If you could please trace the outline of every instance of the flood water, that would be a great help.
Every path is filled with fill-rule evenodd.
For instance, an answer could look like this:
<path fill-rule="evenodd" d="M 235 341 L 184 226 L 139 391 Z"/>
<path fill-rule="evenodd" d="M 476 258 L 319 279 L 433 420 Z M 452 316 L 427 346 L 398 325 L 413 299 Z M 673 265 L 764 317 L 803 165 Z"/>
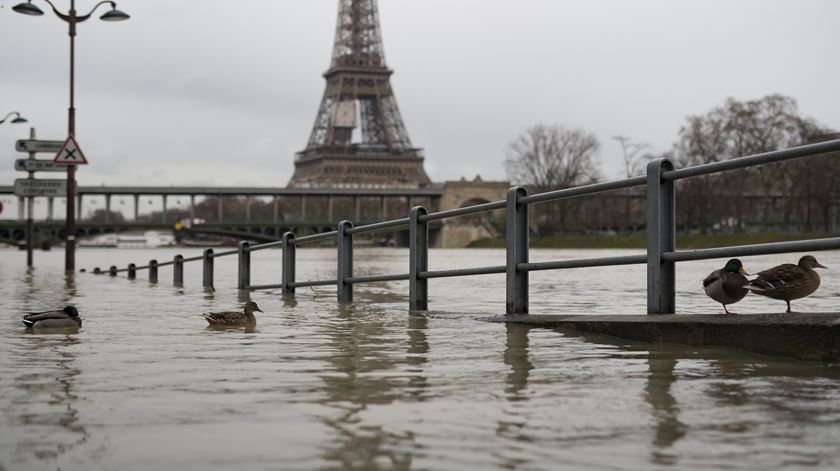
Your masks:
<path fill-rule="evenodd" d="M 185 265 L 185 287 L 173 288 L 171 267 L 160 268 L 160 283 L 151 286 L 142 270 L 135 281 L 81 273 L 65 278 L 62 251 L 35 252 L 36 269 L 27 272 L 24 252 L 0 249 L 0 470 L 436 469 L 471 470 L 830 469 L 840 469 L 840 365 L 803 362 L 722 349 L 647 344 L 487 322 L 504 311 L 504 276 L 496 275 L 430 280 L 429 315 L 408 315 L 407 282 L 357 285 L 354 305 L 337 305 L 333 287 L 299 289 L 294 301 L 283 301 L 278 291 L 237 292 L 235 256 L 216 259 L 216 292 L 202 290 L 200 261 Z M 642 314 L 645 309 L 645 266 L 534 272 L 531 278 L 531 312 L 552 314 Z M 677 302 L 679 313 L 719 313 L 723 310 L 701 293 L 700 280 L 726 260 L 679 263 Z M 77 333 L 27 333 L 19 320 L 23 312 L 55 308 L 70 303 L 78 307 L 85 324 Z M 197 255 L 195 250 L 79 249 L 78 268 L 171 260 L 174 254 Z M 828 269 L 817 294 L 792 303 L 798 311 L 838 311 L 840 292 L 840 251 L 814 254 Z M 432 270 L 505 264 L 503 250 L 432 250 L 429 261 Z M 356 275 L 408 272 L 406 249 L 356 249 Z M 240 308 L 246 300 L 256 301 L 263 310 L 254 331 L 208 329 L 200 313 Z M 297 280 L 335 277 L 335 250 L 303 247 L 298 252 Z M 281 251 L 254 252 L 252 284 L 279 283 Z M 629 254 L 633 251 L 532 250 L 531 261 Z M 784 302 L 750 296 L 732 308 L 742 314 L 784 311 Z M 802 254 L 743 258 L 747 270 L 755 272 Z"/>

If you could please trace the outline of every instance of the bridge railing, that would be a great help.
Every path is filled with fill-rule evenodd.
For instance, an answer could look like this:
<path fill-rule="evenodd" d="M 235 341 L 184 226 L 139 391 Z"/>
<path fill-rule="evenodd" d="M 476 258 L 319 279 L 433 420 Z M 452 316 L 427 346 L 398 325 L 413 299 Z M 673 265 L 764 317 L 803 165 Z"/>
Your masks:
<path fill-rule="evenodd" d="M 145 266 L 130 265 L 125 269 L 109 268 L 112 277 L 126 270 L 133 279 L 137 270 L 148 269 L 150 281 L 156 282 L 158 267 L 174 264 L 173 279 L 176 284 L 183 282 L 183 263 L 203 260 L 203 287 L 213 288 L 213 262 L 215 258 L 236 254 L 238 258 L 238 289 L 282 289 L 284 295 L 291 295 L 300 287 L 336 285 L 338 302 L 353 301 L 353 285 L 364 283 L 405 280 L 409 281 L 409 310 L 427 310 L 429 296 L 428 279 L 436 278 L 504 273 L 506 277 L 506 314 L 527 314 L 529 309 L 528 289 L 529 273 L 533 271 L 636 264 L 647 264 L 647 312 L 651 314 L 674 313 L 676 308 L 675 279 L 677 262 L 717 258 L 840 249 L 840 237 L 680 251 L 676 250 L 675 182 L 683 179 L 793 159 L 840 150 L 840 139 L 819 143 L 676 170 L 669 160 L 661 159 L 650 162 L 645 176 L 641 176 L 530 195 L 525 187 L 516 186 L 509 189 L 505 200 L 430 213 L 422 206 L 412 207 L 408 217 L 354 227 L 351 221 L 341 221 L 334 231 L 299 237 L 288 231 L 280 241 L 254 245 L 244 241 L 235 249 L 217 253 L 208 248 L 201 257 L 185 258 L 177 254 L 172 261 L 160 263 L 153 259 Z M 647 190 L 647 245 L 645 254 L 529 263 L 529 206 L 535 204 L 644 185 Z M 428 269 L 429 222 L 501 209 L 506 209 L 506 264 L 502 265 L 436 271 Z M 409 264 L 407 273 L 358 276 L 353 275 L 353 235 L 403 228 L 409 228 Z M 295 275 L 297 245 L 336 239 L 337 255 L 336 277 L 332 279 L 297 281 Z M 283 249 L 281 283 L 269 285 L 250 285 L 251 253 L 270 248 Z"/>

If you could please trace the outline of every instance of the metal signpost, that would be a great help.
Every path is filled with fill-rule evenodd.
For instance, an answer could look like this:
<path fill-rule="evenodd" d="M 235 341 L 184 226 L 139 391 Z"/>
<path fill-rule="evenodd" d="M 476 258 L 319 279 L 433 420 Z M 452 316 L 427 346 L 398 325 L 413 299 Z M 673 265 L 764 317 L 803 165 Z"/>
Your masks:
<path fill-rule="evenodd" d="M 15 164 L 15 170 L 28 172 L 28 177 L 24 179 L 17 179 L 14 183 L 14 192 L 19 198 L 27 197 L 26 243 L 27 259 L 27 267 L 33 267 L 34 197 L 39 196 L 55 197 L 64 195 L 67 191 L 67 182 L 63 180 L 48 179 L 36 180 L 34 175 L 36 171 L 67 172 L 67 165 L 44 160 L 36 160 L 34 155 L 38 152 L 55 152 L 62 148 L 64 141 L 44 141 L 35 139 L 35 129 L 30 127 L 30 139 L 26 140 L 22 139 L 15 142 L 15 151 L 26 152 L 30 155 L 28 159 L 16 159 Z"/>

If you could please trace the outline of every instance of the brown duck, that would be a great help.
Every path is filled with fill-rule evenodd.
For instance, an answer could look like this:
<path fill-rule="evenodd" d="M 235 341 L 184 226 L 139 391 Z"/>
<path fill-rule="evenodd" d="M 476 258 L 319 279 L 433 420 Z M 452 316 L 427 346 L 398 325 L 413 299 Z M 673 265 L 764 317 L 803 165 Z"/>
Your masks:
<path fill-rule="evenodd" d="M 233 311 L 213 312 L 202 315 L 211 326 L 218 326 L 223 327 L 228 326 L 232 327 L 239 326 L 256 326 L 256 319 L 254 315 L 254 311 L 263 312 L 255 302 L 247 302 L 244 307 L 244 312 Z"/>
<path fill-rule="evenodd" d="M 820 278 L 813 268 L 827 268 L 819 263 L 812 255 L 806 255 L 801 258 L 797 265 L 791 264 L 783 264 L 758 273 L 756 278 L 743 286 L 759 295 L 786 301 L 787 305 L 786 313 L 791 313 L 790 301 L 808 296 L 816 291 L 820 284 Z"/>
<path fill-rule="evenodd" d="M 749 291 L 743 287 L 750 281 L 743 275 L 748 275 L 739 259 L 730 259 L 724 267 L 713 272 L 703 280 L 703 287 L 706 294 L 712 299 L 722 304 L 726 315 L 736 314 L 727 310 L 727 304 L 732 304 L 736 303 L 744 298 Z"/>

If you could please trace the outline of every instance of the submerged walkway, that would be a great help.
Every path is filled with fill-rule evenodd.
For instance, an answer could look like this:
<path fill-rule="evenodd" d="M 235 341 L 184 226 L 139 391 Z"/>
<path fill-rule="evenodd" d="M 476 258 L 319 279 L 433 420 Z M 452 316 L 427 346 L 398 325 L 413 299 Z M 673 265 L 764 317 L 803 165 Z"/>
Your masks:
<path fill-rule="evenodd" d="M 604 334 L 631 340 L 660 343 L 671 343 L 698 346 L 730 347 L 754 353 L 783 356 L 812 361 L 835 362 L 840 361 L 840 313 L 795 313 L 790 314 L 692 315 L 532 315 L 500 316 L 493 319 L 497 321 L 588 333 Z"/>

